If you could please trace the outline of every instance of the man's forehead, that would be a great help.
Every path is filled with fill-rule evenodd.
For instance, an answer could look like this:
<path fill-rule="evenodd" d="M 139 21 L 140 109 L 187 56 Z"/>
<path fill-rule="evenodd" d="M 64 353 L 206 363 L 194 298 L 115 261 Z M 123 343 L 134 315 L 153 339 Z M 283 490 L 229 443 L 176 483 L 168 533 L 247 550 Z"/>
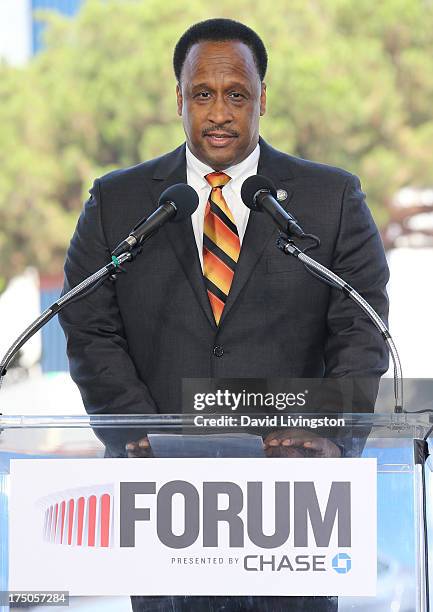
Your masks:
<path fill-rule="evenodd" d="M 240 41 L 224 41 L 220 42 L 204 41 L 193 45 L 186 56 L 183 71 L 187 71 L 189 78 L 195 79 L 216 70 L 221 73 L 237 72 L 249 80 L 252 78 L 257 78 L 258 73 L 253 54 L 250 48 Z"/>

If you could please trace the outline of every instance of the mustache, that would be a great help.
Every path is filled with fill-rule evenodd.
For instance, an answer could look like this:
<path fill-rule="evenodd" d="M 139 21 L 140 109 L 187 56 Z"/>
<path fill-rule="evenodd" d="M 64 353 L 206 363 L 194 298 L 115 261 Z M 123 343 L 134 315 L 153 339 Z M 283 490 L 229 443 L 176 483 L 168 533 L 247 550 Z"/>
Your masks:
<path fill-rule="evenodd" d="M 224 134 L 227 134 L 234 137 L 238 137 L 239 133 L 234 130 L 228 128 L 220 127 L 207 127 L 209 128 L 204 128 L 202 131 L 202 136 L 206 136 L 210 133 L 216 133 L 220 132 Z"/>

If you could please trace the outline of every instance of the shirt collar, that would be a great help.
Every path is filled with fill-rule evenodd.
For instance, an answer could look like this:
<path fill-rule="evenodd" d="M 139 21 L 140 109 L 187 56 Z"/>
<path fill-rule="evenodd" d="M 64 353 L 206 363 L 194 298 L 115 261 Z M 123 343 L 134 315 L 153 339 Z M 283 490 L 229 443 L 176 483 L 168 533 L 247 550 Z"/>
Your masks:
<path fill-rule="evenodd" d="M 226 169 L 224 172 L 232 178 L 231 184 L 238 179 L 256 173 L 260 154 L 260 147 L 258 143 L 256 147 L 250 155 L 241 162 Z M 186 144 L 186 157 L 187 171 L 192 174 L 199 183 L 201 188 L 209 188 L 209 184 L 204 177 L 208 174 L 215 171 L 212 168 L 200 160 L 192 153 Z"/>

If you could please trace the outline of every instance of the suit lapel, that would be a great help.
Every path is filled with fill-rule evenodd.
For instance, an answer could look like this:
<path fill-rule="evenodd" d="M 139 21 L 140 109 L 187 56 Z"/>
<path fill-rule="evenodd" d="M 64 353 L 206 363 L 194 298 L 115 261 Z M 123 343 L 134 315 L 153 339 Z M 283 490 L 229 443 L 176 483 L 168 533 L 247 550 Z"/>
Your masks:
<path fill-rule="evenodd" d="M 190 216 L 180 223 L 167 223 L 160 231 L 165 232 L 167 241 L 173 249 L 198 301 L 211 325 L 216 328 L 215 321 L 206 290 Z M 153 182 L 152 189 L 156 202 L 164 190 L 175 183 L 187 183 L 185 152 L 185 144 L 163 158 L 157 167 L 153 176 Z"/>
<path fill-rule="evenodd" d="M 278 234 L 274 224 L 266 217 L 264 213 L 251 211 L 243 241 L 232 284 L 220 321 L 221 326 L 235 303 L 257 264 L 269 241 L 272 237 L 276 238 Z M 287 182 L 293 178 L 287 169 L 287 162 L 285 157 L 282 164 L 282 155 L 267 144 L 264 140 L 260 138 L 260 155 L 257 174 L 263 175 L 272 180 L 277 189 L 283 187 L 287 193 L 285 200 L 280 202 L 283 207 L 287 206 L 293 194 L 287 187 Z"/>

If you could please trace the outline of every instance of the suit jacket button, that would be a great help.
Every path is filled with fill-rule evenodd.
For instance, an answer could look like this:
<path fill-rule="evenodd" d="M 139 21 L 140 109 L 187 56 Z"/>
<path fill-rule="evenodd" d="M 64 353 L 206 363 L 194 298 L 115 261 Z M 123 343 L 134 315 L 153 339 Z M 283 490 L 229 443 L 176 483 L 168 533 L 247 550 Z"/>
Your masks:
<path fill-rule="evenodd" d="M 224 353 L 224 348 L 218 345 L 213 348 L 213 353 L 216 357 L 220 358 L 222 357 Z"/>

